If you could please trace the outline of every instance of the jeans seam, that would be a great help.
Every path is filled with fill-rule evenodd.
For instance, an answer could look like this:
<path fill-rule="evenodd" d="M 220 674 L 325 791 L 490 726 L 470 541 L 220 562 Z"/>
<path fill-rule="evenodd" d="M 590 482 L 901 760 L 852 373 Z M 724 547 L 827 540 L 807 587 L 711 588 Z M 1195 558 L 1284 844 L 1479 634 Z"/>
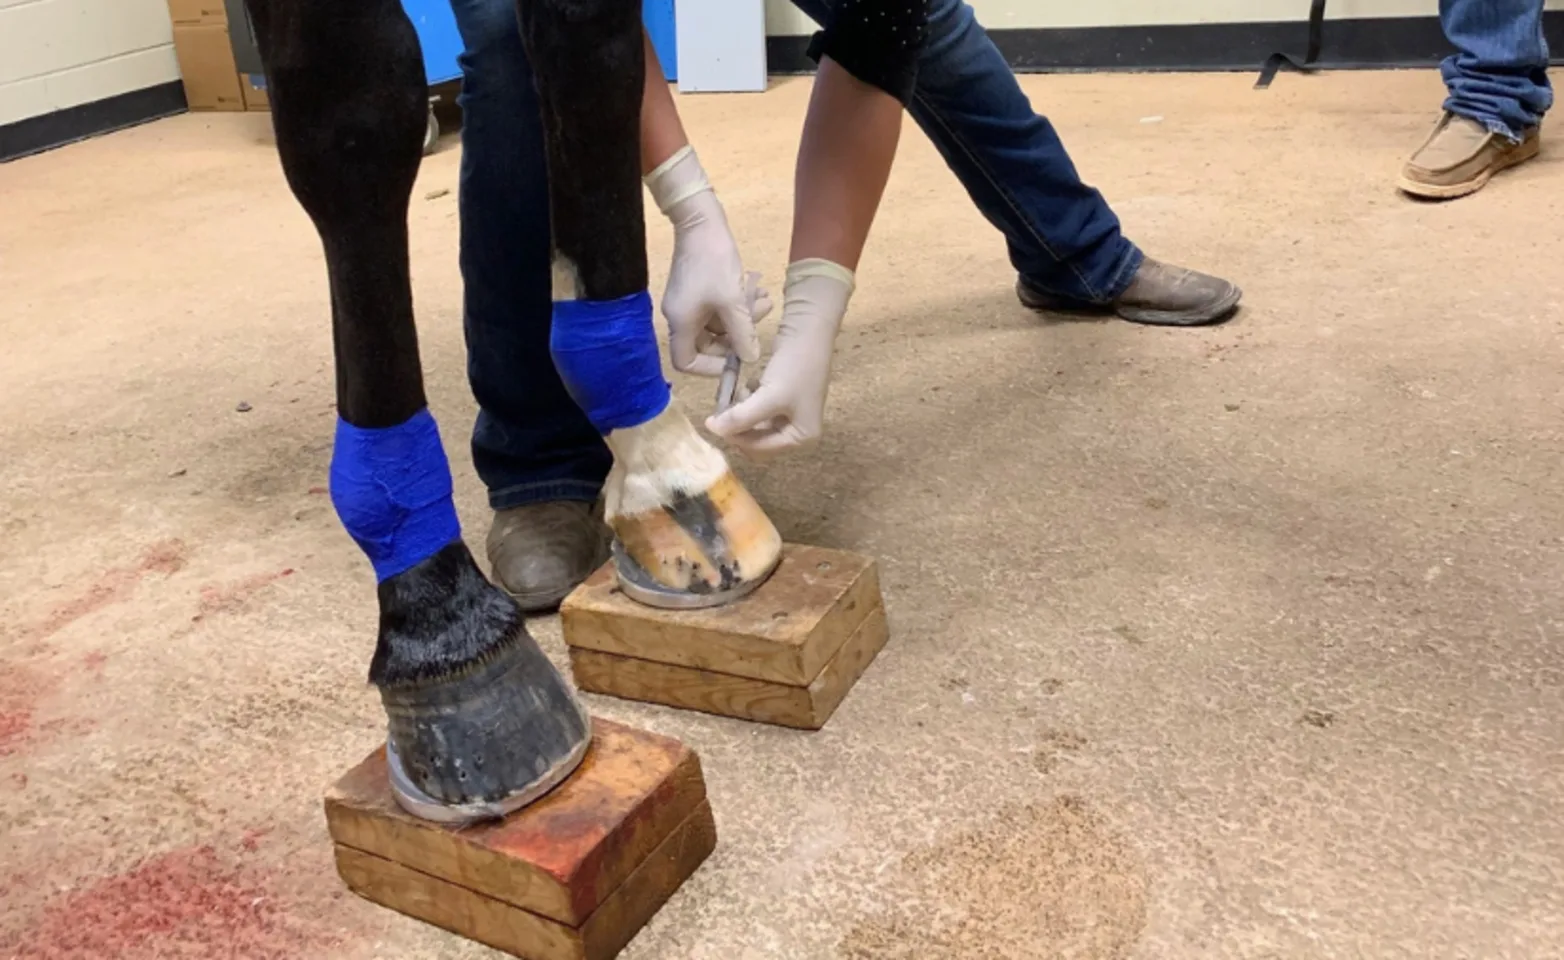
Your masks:
<path fill-rule="evenodd" d="M 1104 296 L 1075 265 L 1058 256 L 1046 239 L 1036 230 L 1020 205 L 1002 183 L 983 163 L 960 135 L 943 119 L 930 101 L 920 92 L 915 90 L 913 96 L 928 112 L 930 120 L 938 125 L 973 166 L 995 190 L 1023 224 L 1030 237 L 1057 263 L 1069 270 L 1091 298 L 1100 300 Z"/>
<path fill-rule="evenodd" d="M 1144 253 L 1133 243 L 1127 241 L 1127 251 L 1114 273 L 1112 281 L 1108 287 L 1113 292 L 1104 299 L 1109 302 L 1118 298 L 1133 283 L 1134 279 L 1145 259 Z"/>

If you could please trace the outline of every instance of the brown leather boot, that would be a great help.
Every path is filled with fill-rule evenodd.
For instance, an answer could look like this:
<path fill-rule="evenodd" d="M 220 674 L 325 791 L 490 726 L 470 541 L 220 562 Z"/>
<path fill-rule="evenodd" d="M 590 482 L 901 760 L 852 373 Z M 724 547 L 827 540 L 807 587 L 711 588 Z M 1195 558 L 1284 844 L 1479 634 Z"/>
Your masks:
<path fill-rule="evenodd" d="M 1241 290 L 1229 281 L 1184 268 L 1169 265 L 1147 257 L 1143 262 L 1128 287 L 1117 299 L 1106 305 L 1092 305 L 1063 300 L 1034 287 L 1023 276 L 1017 280 L 1017 294 L 1024 306 L 1040 311 L 1114 313 L 1126 320 L 1149 325 L 1192 326 L 1212 324 L 1226 319 L 1235 311 L 1242 296 Z"/>
<path fill-rule="evenodd" d="M 547 501 L 498 511 L 486 541 L 493 579 L 528 613 L 546 612 L 557 607 L 564 597 L 607 560 L 611 534 L 603 519 L 602 504 L 573 501 Z"/>
<path fill-rule="evenodd" d="M 1540 126 L 1528 129 L 1518 144 L 1469 118 L 1446 111 L 1427 139 L 1406 164 L 1398 181 L 1398 188 L 1407 193 L 1424 199 L 1451 199 L 1471 194 L 1482 188 L 1496 173 L 1535 157 L 1540 150 Z"/>

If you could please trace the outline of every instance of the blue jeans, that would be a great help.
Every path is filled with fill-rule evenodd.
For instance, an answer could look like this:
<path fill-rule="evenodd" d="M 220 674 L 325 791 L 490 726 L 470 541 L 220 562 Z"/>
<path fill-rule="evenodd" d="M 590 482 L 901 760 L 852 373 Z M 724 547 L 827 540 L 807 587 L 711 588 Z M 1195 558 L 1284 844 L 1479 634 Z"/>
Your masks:
<path fill-rule="evenodd" d="M 1544 0 L 1440 0 L 1440 11 L 1444 32 L 1458 52 L 1442 62 L 1442 74 L 1449 92 L 1445 109 L 1477 121 L 1491 131 L 1517 141 L 1527 128 L 1538 125 L 1552 104 L 1553 95 L 1546 71 L 1549 53 L 1543 30 Z"/>
<path fill-rule="evenodd" d="M 496 510 L 549 499 L 594 499 L 612 462 L 606 446 L 565 392 L 549 354 L 550 280 L 546 178 L 537 102 L 511 0 L 450 0 L 464 43 L 462 106 L 464 119 L 459 201 L 469 379 L 480 408 L 472 440 L 474 464 Z M 986 218 L 1005 235 L 1012 264 L 1036 288 L 1084 304 L 1107 304 L 1127 288 L 1144 257 L 1121 233 L 1118 220 L 1099 193 L 1083 183 L 1050 122 L 1034 113 L 1002 55 L 962 0 L 931 0 L 928 42 L 919 62 L 917 86 L 909 109 Z M 819 21 L 828 16 L 832 0 L 793 0 L 799 8 Z"/>
<path fill-rule="evenodd" d="M 464 282 L 464 328 L 468 357 L 468 376 L 479 410 L 472 437 L 473 461 L 495 510 L 546 500 L 595 500 L 613 459 L 603 440 L 566 391 L 552 361 L 549 347 L 551 306 L 549 203 L 539 107 L 512 0 L 451 0 L 465 49 L 459 60 L 462 71 L 463 148 L 459 178 L 460 266 Z"/>

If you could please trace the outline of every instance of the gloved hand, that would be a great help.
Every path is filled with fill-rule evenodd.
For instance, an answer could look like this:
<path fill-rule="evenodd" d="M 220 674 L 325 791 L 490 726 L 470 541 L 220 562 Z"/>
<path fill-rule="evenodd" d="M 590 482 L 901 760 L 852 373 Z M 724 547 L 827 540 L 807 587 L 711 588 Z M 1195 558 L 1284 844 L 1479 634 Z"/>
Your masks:
<path fill-rule="evenodd" d="M 806 259 L 791 264 L 787 270 L 782 316 L 769 362 L 753 391 L 729 409 L 707 419 L 706 428 L 754 457 L 761 458 L 811 445 L 821 435 L 834 343 L 855 284 L 853 272 L 824 259 Z"/>
<path fill-rule="evenodd" d="M 726 355 L 734 350 L 745 363 L 760 359 L 760 343 L 753 324 L 771 310 L 769 296 L 750 279 L 748 287 L 739 252 L 718 199 L 692 148 L 686 146 L 645 177 L 645 182 L 660 210 L 668 217 L 675 231 L 675 245 L 669 277 L 661 305 L 669 325 L 671 362 L 676 370 L 701 376 L 720 377 Z"/>

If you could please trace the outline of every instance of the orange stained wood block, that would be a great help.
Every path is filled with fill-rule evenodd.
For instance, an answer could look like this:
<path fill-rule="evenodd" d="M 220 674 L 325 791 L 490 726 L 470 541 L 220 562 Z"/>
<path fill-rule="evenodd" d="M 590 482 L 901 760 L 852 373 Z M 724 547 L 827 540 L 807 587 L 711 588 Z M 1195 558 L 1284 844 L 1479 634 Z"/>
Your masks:
<path fill-rule="evenodd" d="M 595 720 L 593 744 L 578 770 L 562 785 L 532 805 L 498 822 L 454 829 L 414 818 L 397 807 L 387 783 L 384 747 L 380 747 L 329 790 L 324 805 L 341 875 L 351 889 L 375 902 L 516 955 L 537 960 L 601 960 L 617 953 L 713 850 L 717 836 L 697 755 L 677 741 L 603 720 Z"/>

